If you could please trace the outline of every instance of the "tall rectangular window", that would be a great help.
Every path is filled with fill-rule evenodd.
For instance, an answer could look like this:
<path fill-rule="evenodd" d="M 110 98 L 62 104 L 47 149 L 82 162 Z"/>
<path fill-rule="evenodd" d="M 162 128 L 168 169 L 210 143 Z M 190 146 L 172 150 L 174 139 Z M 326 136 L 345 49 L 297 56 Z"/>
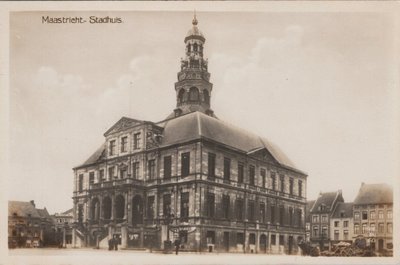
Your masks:
<path fill-rule="evenodd" d="M 279 235 L 279 245 L 284 245 L 284 235 Z"/>
<path fill-rule="evenodd" d="M 127 152 L 128 141 L 128 137 L 126 136 L 125 136 L 121 138 L 121 150 L 122 154 L 123 152 Z"/>
<path fill-rule="evenodd" d="M 319 233 L 318 234 L 319 230 L 318 232 L 319 228 L 318 226 L 313 226 L 313 237 L 318 237 L 318 235 Z"/>
<path fill-rule="evenodd" d="M 133 178 L 136 179 L 140 178 L 139 177 L 139 162 L 133 162 L 132 167 Z"/>
<path fill-rule="evenodd" d="M 213 180 L 214 180 L 215 176 L 215 167 L 216 155 L 213 153 L 208 153 L 208 179 Z"/>
<path fill-rule="evenodd" d="M 393 227 L 392 223 L 387 223 L 387 232 L 389 233 L 393 233 Z"/>
<path fill-rule="evenodd" d="M 368 218 L 368 212 L 367 211 L 363 211 L 362 214 L 362 220 L 367 220 Z"/>
<path fill-rule="evenodd" d="M 138 133 L 134 133 L 133 143 L 133 147 L 135 150 L 140 149 L 140 132 Z"/>
<path fill-rule="evenodd" d="M 343 233 L 344 240 L 349 240 L 349 231 L 348 230 L 344 230 Z"/>
<path fill-rule="evenodd" d="M 115 155 L 116 140 L 115 142 L 115 140 L 111 140 L 109 143 L 109 154 L 110 156 Z"/>
<path fill-rule="evenodd" d="M 375 211 L 371 211 L 370 214 L 370 219 L 373 220 L 375 219 Z"/>
<path fill-rule="evenodd" d="M 230 179 L 230 171 L 231 161 L 230 159 L 225 157 L 224 160 L 224 180 L 225 180 L 229 181 Z"/>
<path fill-rule="evenodd" d="M 275 212 L 276 210 L 275 205 L 271 205 L 270 208 L 271 223 L 274 224 L 276 221 Z"/>
<path fill-rule="evenodd" d="M 327 238 L 328 234 L 328 230 L 327 226 L 323 226 L 322 229 L 322 237 Z"/>
<path fill-rule="evenodd" d="M 154 179 L 155 177 L 155 160 L 153 159 L 151 160 L 149 160 L 148 163 L 148 173 L 149 179 Z"/>
<path fill-rule="evenodd" d="M 349 221 L 343 221 L 343 227 L 348 227 L 348 225 Z"/>
<path fill-rule="evenodd" d="M 80 204 L 78 206 L 78 223 L 82 223 L 83 221 L 83 206 L 84 205 Z"/>
<path fill-rule="evenodd" d="M 254 201 L 249 201 L 248 204 L 248 217 L 247 217 L 250 222 L 256 221 L 254 220 L 255 214 L 255 205 Z"/>
<path fill-rule="evenodd" d="M 298 196 L 301 197 L 304 195 L 302 194 L 303 192 L 303 184 L 302 180 L 298 180 Z"/>
<path fill-rule="evenodd" d="M 263 202 L 261 202 L 259 206 L 260 216 L 260 221 L 261 223 L 265 223 L 265 203 Z"/>
<path fill-rule="evenodd" d="M 360 234 L 359 224 L 358 226 L 358 224 L 354 224 L 354 234 L 356 235 Z"/>
<path fill-rule="evenodd" d="M 163 214 L 164 218 L 169 218 L 169 216 L 171 213 L 171 194 L 164 194 L 163 197 Z"/>
<path fill-rule="evenodd" d="M 290 195 L 293 195 L 293 192 L 294 182 L 293 178 L 290 178 L 289 183 L 289 191 Z"/>
<path fill-rule="evenodd" d="M 94 172 L 90 172 L 89 175 L 89 184 L 94 184 L 95 180 L 95 176 Z"/>
<path fill-rule="evenodd" d="M 297 224 L 298 226 L 302 226 L 303 222 L 302 221 L 302 209 L 298 209 L 297 212 Z"/>
<path fill-rule="evenodd" d="M 244 181 L 244 165 L 240 163 L 238 165 L 238 183 L 243 183 Z"/>
<path fill-rule="evenodd" d="M 120 177 L 121 179 L 125 179 L 127 176 L 127 168 L 125 167 L 123 168 L 121 168 L 120 171 Z"/>
<path fill-rule="evenodd" d="M 260 173 L 262 180 L 262 187 L 265 188 L 266 188 L 266 173 L 265 169 L 261 169 L 260 172 Z"/>
<path fill-rule="evenodd" d="M 236 219 L 239 220 L 243 220 L 243 213 L 244 207 L 244 203 L 242 199 L 236 199 Z"/>
<path fill-rule="evenodd" d="M 283 192 L 284 192 L 285 183 L 284 178 L 284 176 L 282 175 L 280 175 L 280 191 Z"/>
<path fill-rule="evenodd" d="M 207 216 L 210 217 L 214 217 L 215 215 L 215 195 L 212 193 L 208 193 L 207 196 L 206 204 L 207 208 Z"/>
<path fill-rule="evenodd" d="M 181 212 L 180 213 L 181 221 L 183 222 L 187 222 L 189 221 L 188 216 L 189 218 L 189 192 L 184 192 L 182 193 L 181 194 L 181 203 L 180 207 Z"/>
<path fill-rule="evenodd" d="M 339 240 L 339 230 L 334 230 L 334 240 Z"/>
<path fill-rule="evenodd" d="M 251 165 L 249 168 L 249 184 L 254 186 L 255 184 L 255 167 Z"/>
<path fill-rule="evenodd" d="M 392 219 L 393 218 L 392 213 L 392 211 L 391 210 L 387 210 L 387 217 L 388 219 Z"/>
<path fill-rule="evenodd" d="M 271 234 L 271 245 L 276 245 L 276 235 L 275 234 Z"/>
<path fill-rule="evenodd" d="M 289 218 L 288 216 L 289 221 L 289 225 L 292 226 L 293 224 L 293 208 L 291 207 L 289 207 Z"/>
<path fill-rule="evenodd" d="M 283 225 L 284 223 L 284 206 L 280 206 L 279 211 L 279 221 L 280 225 Z"/>
<path fill-rule="evenodd" d="M 378 212 L 378 219 L 383 219 L 383 212 L 384 211 L 380 210 Z"/>
<path fill-rule="evenodd" d="M 355 220 L 359 220 L 360 218 L 360 213 L 358 212 L 354 212 L 354 218 Z"/>
<path fill-rule="evenodd" d="M 83 189 L 83 174 L 81 174 L 79 175 L 78 186 L 78 190 L 81 192 Z"/>
<path fill-rule="evenodd" d="M 181 177 L 185 177 L 189 175 L 190 171 L 190 152 L 186 152 L 181 154 Z"/>
<path fill-rule="evenodd" d="M 367 225 L 368 224 L 364 223 L 362 225 L 362 234 L 368 233 L 367 232 Z"/>
<path fill-rule="evenodd" d="M 113 171 L 115 171 L 115 167 L 114 166 L 110 166 L 108 169 L 109 180 L 112 180 L 115 176 L 114 177 L 115 172 Z"/>
<path fill-rule="evenodd" d="M 99 172 L 99 180 L 104 180 L 105 176 L 104 175 L 104 169 L 100 169 Z"/>
<path fill-rule="evenodd" d="M 222 207 L 223 214 L 223 218 L 225 219 L 229 219 L 230 200 L 230 196 L 228 195 L 223 195 L 222 199 L 222 203 L 223 209 Z"/>
<path fill-rule="evenodd" d="M 378 233 L 384 233 L 384 224 L 383 223 L 379 223 L 378 226 Z"/>
<path fill-rule="evenodd" d="M 275 173 L 271 173 L 271 180 L 272 186 L 272 190 L 276 190 L 276 177 Z"/>
<path fill-rule="evenodd" d="M 236 238 L 236 243 L 238 244 L 242 244 L 242 246 L 245 242 L 244 241 L 244 234 L 242 233 L 237 233 Z"/>
<path fill-rule="evenodd" d="M 171 178 L 171 169 L 172 165 L 171 160 L 172 162 L 171 156 L 165 156 L 164 159 L 164 178 L 169 179 L 167 178 Z"/>
<path fill-rule="evenodd" d="M 154 210 L 155 198 L 154 196 L 150 196 L 148 197 L 147 198 L 147 218 L 151 220 L 155 219 L 154 218 Z"/>

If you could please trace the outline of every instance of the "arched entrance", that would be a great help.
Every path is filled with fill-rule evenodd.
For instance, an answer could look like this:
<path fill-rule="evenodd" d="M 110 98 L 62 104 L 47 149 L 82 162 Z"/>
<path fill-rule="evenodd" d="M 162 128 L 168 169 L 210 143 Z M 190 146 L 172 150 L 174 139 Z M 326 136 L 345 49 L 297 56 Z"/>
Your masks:
<path fill-rule="evenodd" d="M 132 225 L 135 226 L 139 224 L 143 224 L 143 201 L 141 196 L 140 195 L 136 195 L 132 200 Z"/>
<path fill-rule="evenodd" d="M 262 253 L 266 253 L 267 247 L 267 236 L 264 234 L 263 233 L 260 237 L 259 242 L 260 240 L 259 244 L 260 242 L 260 252 Z"/>
<path fill-rule="evenodd" d="M 112 205 L 111 198 L 107 196 L 103 200 L 103 219 L 106 220 L 110 220 L 111 218 L 112 209 Z"/>
<path fill-rule="evenodd" d="M 115 202 L 116 210 L 116 222 L 119 223 L 123 222 L 125 211 L 125 200 L 123 196 L 122 195 L 118 195 L 116 198 L 116 204 Z"/>
<path fill-rule="evenodd" d="M 91 216 L 93 223 L 98 223 L 98 222 L 100 218 L 100 203 L 97 197 L 92 200 L 91 207 Z"/>

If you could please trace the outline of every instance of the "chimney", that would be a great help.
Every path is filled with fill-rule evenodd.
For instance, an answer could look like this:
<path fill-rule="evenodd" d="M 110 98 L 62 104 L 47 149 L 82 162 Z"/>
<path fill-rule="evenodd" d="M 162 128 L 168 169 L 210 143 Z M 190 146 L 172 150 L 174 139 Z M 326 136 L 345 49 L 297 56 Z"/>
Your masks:
<path fill-rule="evenodd" d="M 30 202 L 35 208 L 35 204 L 34 200 L 31 200 Z"/>

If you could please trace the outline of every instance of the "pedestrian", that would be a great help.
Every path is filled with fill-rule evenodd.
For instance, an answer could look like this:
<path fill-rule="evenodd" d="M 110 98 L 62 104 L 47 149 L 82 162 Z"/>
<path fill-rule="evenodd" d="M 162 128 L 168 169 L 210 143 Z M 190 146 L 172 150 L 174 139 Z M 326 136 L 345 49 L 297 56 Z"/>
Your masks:
<path fill-rule="evenodd" d="M 113 248 L 113 239 L 109 239 L 108 242 L 109 250 L 110 252 Z"/>
<path fill-rule="evenodd" d="M 118 249 L 118 241 L 117 236 L 115 236 L 114 241 L 114 250 L 117 251 Z"/>
<path fill-rule="evenodd" d="M 179 239 L 176 239 L 174 243 L 175 245 L 175 246 L 176 255 L 178 255 L 179 250 L 180 246 L 180 242 L 181 243 Z"/>

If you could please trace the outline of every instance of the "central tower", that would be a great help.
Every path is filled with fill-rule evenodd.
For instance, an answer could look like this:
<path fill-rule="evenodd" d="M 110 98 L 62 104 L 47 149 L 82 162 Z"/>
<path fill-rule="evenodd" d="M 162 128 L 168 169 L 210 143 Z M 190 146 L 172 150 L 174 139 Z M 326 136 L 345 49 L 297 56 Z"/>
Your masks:
<path fill-rule="evenodd" d="M 212 87 L 212 83 L 209 82 L 210 77 L 210 73 L 208 73 L 208 63 L 207 59 L 204 59 L 204 48 L 205 38 L 197 26 L 198 22 L 195 14 L 192 23 L 192 27 L 188 32 L 184 40 L 185 44 L 185 57 L 181 59 L 181 69 L 177 76 L 179 81 L 175 83 L 176 97 L 177 103 L 176 108 L 174 111 L 176 117 L 190 112 L 199 111 L 214 117 L 213 112 L 210 107 L 210 102 Z"/>

